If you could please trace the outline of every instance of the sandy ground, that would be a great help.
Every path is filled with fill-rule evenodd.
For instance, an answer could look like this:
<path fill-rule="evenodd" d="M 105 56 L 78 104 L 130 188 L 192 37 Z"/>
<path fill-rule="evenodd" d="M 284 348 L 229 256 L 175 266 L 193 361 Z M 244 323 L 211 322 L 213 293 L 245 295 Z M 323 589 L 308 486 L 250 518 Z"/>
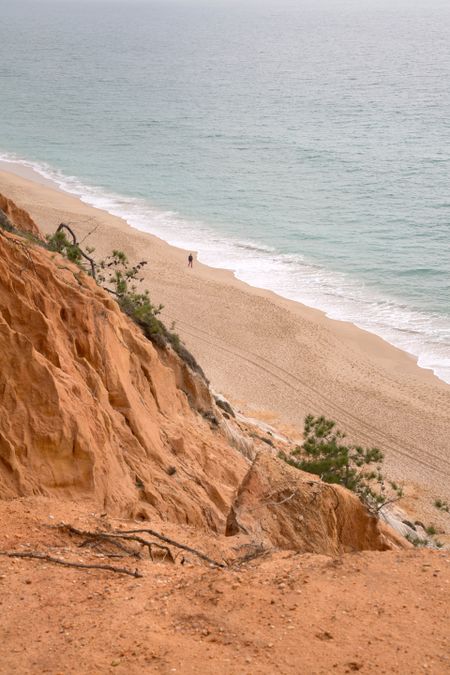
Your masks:
<path fill-rule="evenodd" d="M 115 529 L 127 529 L 133 524 L 116 521 L 109 523 L 103 516 L 54 500 L 39 498 L 0 503 L 0 550 L 46 553 L 69 562 L 116 565 L 141 572 L 139 579 L 103 571 L 65 568 L 43 561 L 0 557 L 0 671 L 1 675 L 50 673 L 56 675 L 107 673 L 171 673 L 244 675 L 271 674 L 385 673 L 443 675 L 450 672 L 450 644 L 448 628 L 448 606 L 450 594 L 450 553 L 424 550 L 348 554 L 336 559 L 311 554 L 275 553 L 225 570 L 215 569 L 186 554 L 185 564 L 129 559 L 105 558 L 104 553 L 79 547 L 80 541 L 54 528 L 62 520 L 92 531 L 112 524 Z M 152 527 L 181 542 L 205 550 L 216 557 L 233 547 L 233 540 L 195 533 L 187 528 L 151 523 Z"/>
<path fill-rule="evenodd" d="M 114 248 L 125 250 L 131 261 L 148 260 L 145 283 L 154 302 L 164 304 L 163 318 L 169 326 L 175 320 L 175 329 L 202 365 L 214 388 L 247 413 L 286 428 L 301 428 L 306 413 L 323 414 L 336 420 L 354 441 L 380 447 L 386 454 L 386 467 L 391 477 L 406 481 L 408 498 L 404 505 L 430 522 L 438 521 L 441 516 L 433 506 L 435 497 L 450 499 L 450 386 L 440 381 L 430 372 L 418 367 L 411 357 L 376 337 L 349 324 L 328 319 L 322 313 L 237 281 L 229 271 L 211 269 L 195 261 L 193 270 L 187 269 L 187 253 L 171 246 L 153 236 L 130 227 L 122 220 L 85 204 L 76 198 L 54 188 L 51 183 L 25 169 L 27 176 L 13 174 L 11 170 L 23 173 L 24 169 L 4 164 L 0 173 L 0 191 L 28 210 L 44 232 L 49 233 L 62 221 L 71 224 L 85 243 L 95 247 L 99 260 Z"/>

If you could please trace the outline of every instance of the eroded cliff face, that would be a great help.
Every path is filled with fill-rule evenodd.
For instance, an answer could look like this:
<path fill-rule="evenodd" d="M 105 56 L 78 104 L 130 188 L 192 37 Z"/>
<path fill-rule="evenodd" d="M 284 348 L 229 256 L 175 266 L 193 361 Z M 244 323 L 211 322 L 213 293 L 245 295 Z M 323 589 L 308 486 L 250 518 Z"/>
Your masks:
<path fill-rule="evenodd" d="M 368 512 L 356 495 L 341 486 L 324 483 L 316 476 L 294 469 L 281 460 L 261 453 L 256 458 L 243 481 L 230 511 L 226 531 L 229 536 L 244 534 L 263 549 L 270 546 L 307 553 L 319 553 L 333 556 L 361 550 L 377 550 L 381 551 L 409 547 L 408 543 Z"/>
<path fill-rule="evenodd" d="M 0 498 L 39 494 L 92 499 L 108 511 L 133 517 L 156 517 L 222 530 L 232 497 L 246 470 L 246 460 L 228 443 L 220 430 L 213 430 L 201 413 L 213 408 L 212 400 L 205 382 L 186 367 L 174 353 L 161 354 L 120 310 L 115 302 L 89 277 L 62 257 L 3 231 L 0 238 L 0 397 L 2 412 L 0 419 Z"/>
<path fill-rule="evenodd" d="M 121 311 L 116 302 L 83 271 L 59 255 L 0 226 L 0 500 L 38 495 L 94 504 L 96 508 L 122 518 L 159 519 L 237 537 L 236 546 L 274 547 L 334 555 L 350 550 L 382 550 L 404 545 L 401 541 L 367 514 L 359 500 L 345 489 L 324 484 L 315 477 L 296 471 L 274 457 L 275 450 L 256 448 L 251 437 L 229 417 L 225 419 L 215 403 L 205 380 L 191 369 L 169 348 L 156 348 Z M 39 237 L 39 230 L 28 216 L 8 200 L 8 224 Z"/>
<path fill-rule="evenodd" d="M 2 194 L 0 192 L 0 224 L 7 225 L 8 221 L 12 224 L 20 231 L 31 234 L 39 239 L 43 238 L 37 225 L 26 211 L 17 206 L 14 202 Z"/>

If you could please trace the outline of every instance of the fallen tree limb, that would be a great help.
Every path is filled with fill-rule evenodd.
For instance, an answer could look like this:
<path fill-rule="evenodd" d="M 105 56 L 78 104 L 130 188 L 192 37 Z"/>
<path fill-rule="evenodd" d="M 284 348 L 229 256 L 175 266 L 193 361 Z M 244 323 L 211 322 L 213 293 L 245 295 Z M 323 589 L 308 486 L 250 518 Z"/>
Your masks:
<path fill-rule="evenodd" d="M 247 553 L 236 559 L 232 562 L 232 566 L 238 566 L 246 563 L 258 558 L 267 556 L 271 554 L 271 549 L 267 548 L 260 544 L 253 544 L 249 546 L 254 550 L 247 551 Z"/>
<path fill-rule="evenodd" d="M 101 533 L 98 534 L 94 533 L 84 533 L 84 536 L 90 537 L 90 541 L 104 541 L 112 544 L 119 543 L 114 540 L 117 539 L 122 539 L 128 541 L 134 541 L 147 548 L 151 560 L 154 561 L 152 549 L 154 547 L 164 551 L 164 559 L 168 556 L 171 562 L 175 562 L 174 558 L 170 549 L 166 546 L 161 545 L 155 542 L 150 542 L 138 536 L 128 535 L 124 535 L 117 533 L 107 533 L 109 534 Z M 133 556 L 133 553 L 129 554 Z"/>
<path fill-rule="evenodd" d="M 162 546 L 153 541 L 152 542 L 135 535 L 144 534 L 149 534 L 164 543 L 192 554 L 208 563 L 217 567 L 226 568 L 225 563 L 220 563 L 194 548 L 180 543 L 161 534 L 155 530 L 146 529 L 132 530 L 116 530 L 113 532 L 91 532 L 83 530 L 79 530 L 71 525 L 64 523 L 60 523 L 57 527 L 70 533 L 75 534 L 81 537 L 86 537 L 90 539 L 102 539 L 106 540 L 123 539 L 127 541 L 136 541 L 144 546 L 153 546 L 167 551 L 173 563 L 175 560 L 172 553 L 166 546 Z M 154 560 L 150 548 L 149 548 L 150 559 Z"/>
<path fill-rule="evenodd" d="M 124 552 L 124 555 L 116 554 L 106 554 L 110 556 L 117 555 L 121 557 L 130 557 L 141 558 L 140 553 L 136 551 L 132 550 L 128 547 L 124 546 L 120 541 L 110 540 L 108 542 L 114 547 Z M 80 545 L 79 543 L 79 548 L 89 547 L 93 549 L 97 548 L 105 541 L 104 538 L 100 539 L 98 537 L 92 538 L 87 537 Z"/>
<path fill-rule="evenodd" d="M 70 525 L 63 524 L 58 527 L 78 536 L 86 538 L 81 545 L 81 548 L 89 543 L 100 542 L 107 542 L 117 546 L 123 550 L 127 550 L 129 555 L 140 556 L 134 552 L 129 551 L 116 540 L 121 539 L 127 541 L 135 541 L 146 547 L 152 562 L 153 558 L 152 548 L 154 547 L 164 551 L 164 559 L 168 556 L 171 562 L 175 562 L 174 556 L 168 547 L 155 542 L 151 542 L 141 537 L 127 533 L 117 532 L 93 532 L 80 530 Z"/>
<path fill-rule="evenodd" d="M 136 535 L 143 534 L 148 534 L 158 539 L 171 546 L 184 550 L 217 567 L 222 568 L 227 566 L 223 563 L 217 562 L 201 552 L 187 545 L 178 542 L 163 535 L 156 531 L 149 529 L 123 530 L 110 532 L 92 532 L 80 530 L 68 524 L 62 523 L 58 527 L 69 532 L 89 539 L 108 540 L 121 539 L 131 541 L 135 541 L 149 548 L 150 557 L 154 560 L 151 551 L 152 546 L 165 550 L 170 555 L 170 559 L 175 562 L 174 557 L 170 549 L 155 542 L 151 542 Z"/>
<path fill-rule="evenodd" d="M 129 541 L 135 541 L 139 543 L 147 548 L 151 559 L 153 562 L 153 557 L 152 548 L 154 547 L 163 551 L 165 555 L 163 559 L 164 561 L 167 555 L 171 561 L 171 562 L 175 562 L 174 556 L 168 547 L 161 545 L 156 542 L 150 542 L 146 540 L 141 537 L 129 534 L 123 535 L 115 532 L 110 534 L 105 537 L 102 534 L 102 539 L 109 539 L 112 543 L 112 538 L 116 538 L 123 539 Z"/>
<path fill-rule="evenodd" d="M 41 560 L 57 564 L 68 567 L 86 569 L 97 569 L 115 572 L 115 573 L 124 574 L 137 578 L 141 578 L 143 575 L 136 570 L 134 572 L 125 568 L 116 567 L 111 565 L 77 563 L 66 561 L 62 559 L 53 557 L 48 555 L 35 552 L 16 552 L 14 551 L 10 552 L 0 551 L 0 555 L 12 558 L 24 558 Z"/>
<path fill-rule="evenodd" d="M 208 556 L 197 550 L 184 544 L 182 544 L 165 536 L 161 534 L 156 531 L 149 529 L 137 529 L 135 530 L 128 530 L 120 531 L 124 534 L 132 534 L 145 533 L 149 534 L 154 537 L 159 539 L 170 545 L 181 549 L 191 553 L 195 555 L 201 559 L 217 567 L 221 568 L 225 568 L 227 566 L 223 563 L 220 563 L 208 557 Z"/>

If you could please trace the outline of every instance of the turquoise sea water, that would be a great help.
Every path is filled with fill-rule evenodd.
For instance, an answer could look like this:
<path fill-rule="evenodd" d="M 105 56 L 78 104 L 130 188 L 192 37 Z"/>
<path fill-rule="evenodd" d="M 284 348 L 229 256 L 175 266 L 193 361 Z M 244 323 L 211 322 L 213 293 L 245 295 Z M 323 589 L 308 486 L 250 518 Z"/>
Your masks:
<path fill-rule="evenodd" d="M 318 0 L 314 2 L 161 0 L 0 0 L 0 158 L 27 162 L 85 200 L 123 216 L 135 226 L 155 233 L 168 241 L 198 251 L 202 262 L 233 269 L 239 278 L 326 311 L 330 317 L 347 319 L 419 357 L 419 363 L 450 383 L 450 3 L 437 0 Z"/>

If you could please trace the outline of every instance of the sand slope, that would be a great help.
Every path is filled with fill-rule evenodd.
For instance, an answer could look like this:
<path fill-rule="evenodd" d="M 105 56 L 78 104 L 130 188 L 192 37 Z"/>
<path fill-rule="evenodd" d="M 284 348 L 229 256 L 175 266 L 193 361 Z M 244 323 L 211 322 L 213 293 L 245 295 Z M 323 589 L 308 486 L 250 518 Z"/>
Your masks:
<path fill-rule="evenodd" d="M 417 551 L 365 552 L 334 558 L 321 555 L 277 552 L 228 570 L 213 569 L 192 557 L 183 565 L 144 560 L 110 559 L 89 548 L 78 548 L 78 542 L 52 527 L 63 519 L 85 529 L 105 528 L 110 521 L 94 513 L 50 499 L 37 498 L 0 504 L 0 550 L 50 551 L 53 556 L 93 564 L 110 564 L 139 569 L 144 577 L 135 579 L 97 570 L 70 569 L 35 560 L 22 560 L 0 557 L 0 673 L 58 674 L 131 673 L 257 675 L 340 674 L 358 671 L 365 674 L 442 675 L 450 672 L 450 647 L 447 617 L 450 585 L 450 561 L 448 552 Z M 163 533 L 215 556 L 234 544 L 234 538 L 205 537 L 189 528 L 166 524 Z M 113 521 L 114 527 L 129 528 L 133 523 Z"/>

